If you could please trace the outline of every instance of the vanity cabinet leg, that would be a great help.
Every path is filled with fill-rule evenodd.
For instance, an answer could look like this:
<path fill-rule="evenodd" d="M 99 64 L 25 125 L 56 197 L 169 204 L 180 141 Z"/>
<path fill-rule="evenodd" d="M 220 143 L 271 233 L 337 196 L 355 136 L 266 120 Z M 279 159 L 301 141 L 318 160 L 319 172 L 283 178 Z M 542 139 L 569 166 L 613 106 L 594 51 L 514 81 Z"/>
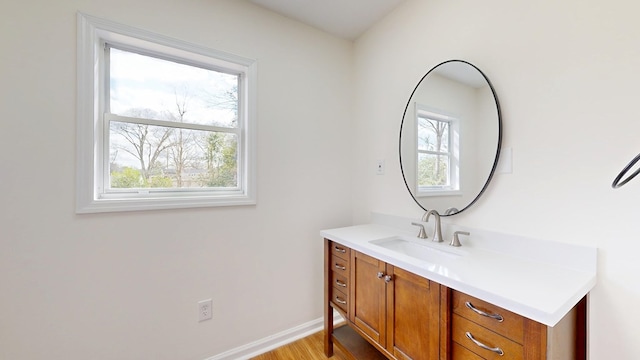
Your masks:
<path fill-rule="evenodd" d="M 578 314 L 576 322 L 577 333 L 576 336 L 576 359 L 583 360 L 587 360 L 587 314 L 588 306 L 587 304 L 589 295 L 587 295 L 576 305 Z"/>
<path fill-rule="evenodd" d="M 324 316 L 324 350 L 325 354 L 328 358 L 333 356 L 333 342 L 332 338 L 334 321 L 333 316 L 333 309 L 329 302 L 331 289 L 330 276 L 331 270 L 330 266 L 331 258 L 330 240 L 326 239 L 324 241 L 324 307 L 325 311 Z"/>
<path fill-rule="evenodd" d="M 333 330 L 333 309 L 329 306 L 325 315 L 324 326 L 324 353 L 328 358 L 333 356 L 333 342 L 332 338 Z"/>

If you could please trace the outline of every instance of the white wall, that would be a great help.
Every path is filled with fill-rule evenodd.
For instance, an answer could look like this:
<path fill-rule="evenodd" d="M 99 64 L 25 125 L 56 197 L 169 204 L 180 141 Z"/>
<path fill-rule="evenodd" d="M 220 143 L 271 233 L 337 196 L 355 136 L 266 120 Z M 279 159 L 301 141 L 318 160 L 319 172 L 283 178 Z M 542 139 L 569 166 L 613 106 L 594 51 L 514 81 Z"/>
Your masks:
<path fill-rule="evenodd" d="M 350 224 L 350 121 L 352 110 L 352 44 L 273 14 L 244 1 L 232 0 L 121 0 L 107 1 L 73 0 L 47 1 L 28 0 L 17 2 L 4 2 L 0 14 L 0 110 L 0 298 L 0 359 L 106 359 L 188 359 L 201 360 L 304 323 L 322 317 L 322 245 L 318 230 Z M 258 206 L 82 215 L 74 214 L 75 195 L 76 17 L 77 11 L 258 60 Z M 214 320 L 201 323 L 196 322 L 196 301 L 212 297 Z"/>
<path fill-rule="evenodd" d="M 410 0 L 355 43 L 355 60 L 350 44 L 237 0 L 134 1 L 28 0 L 3 4 L 0 20 L 0 106 L 3 116 L 0 122 L 0 323 L 0 359 L 203 359 L 322 316 L 322 249 L 318 229 L 368 221 L 370 211 L 415 217 L 422 215 L 405 190 L 397 161 L 397 138 L 404 105 L 418 80 L 432 66 L 453 57 L 468 60 L 486 72 L 498 92 L 504 116 L 504 146 L 513 148 L 514 174 L 497 176 L 485 195 L 472 209 L 451 219 L 461 224 L 546 239 L 599 247 L 599 281 L 590 298 L 590 354 L 592 359 L 630 359 L 640 352 L 637 340 L 640 294 L 638 251 L 640 179 L 616 191 L 608 186 L 619 170 L 640 151 L 637 101 L 640 28 L 635 21 L 640 5 L 630 1 L 542 1 L 526 3 L 501 0 L 474 1 Z M 75 137 L 75 15 L 78 11 L 259 60 L 258 206 L 250 207 L 84 215 L 74 215 Z M 214 321 L 195 322 L 196 300 L 214 298 Z M 386 176 L 375 175 L 375 159 L 386 158 Z"/>
<path fill-rule="evenodd" d="M 640 110 L 637 106 L 640 56 L 640 28 L 636 20 L 640 4 L 629 0 L 615 0 L 611 2 L 573 0 L 525 2 L 501 0 L 474 1 L 408 0 L 405 4 L 357 41 L 355 55 L 356 93 L 355 106 L 354 223 L 367 222 L 371 211 L 418 218 L 422 213 L 407 193 L 401 178 L 397 156 L 397 138 L 404 106 L 417 81 L 433 66 L 447 59 L 464 59 L 478 66 L 492 81 L 502 106 L 504 126 L 504 146 L 513 148 L 513 174 L 497 175 L 485 194 L 470 210 L 451 219 L 456 223 L 538 238 L 599 247 L 598 285 L 590 295 L 590 359 L 633 359 L 640 353 L 640 343 L 635 339 L 640 330 L 638 303 L 640 299 L 640 263 L 637 259 L 640 252 L 640 180 L 635 180 L 618 190 L 611 189 L 610 184 L 620 169 L 640 151 Z M 375 176 L 375 161 L 386 157 L 386 176 Z"/>

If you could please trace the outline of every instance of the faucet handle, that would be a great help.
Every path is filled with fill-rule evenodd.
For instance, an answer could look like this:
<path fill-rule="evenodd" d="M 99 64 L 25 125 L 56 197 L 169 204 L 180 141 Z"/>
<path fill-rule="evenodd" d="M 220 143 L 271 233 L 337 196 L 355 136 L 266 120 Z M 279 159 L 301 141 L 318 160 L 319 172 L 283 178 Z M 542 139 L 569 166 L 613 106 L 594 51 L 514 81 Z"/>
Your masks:
<path fill-rule="evenodd" d="M 425 239 L 427 238 L 427 235 L 423 224 L 415 222 L 412 222 L 411 224 L 419 227 L 420 228 L 419 233 L 417 236 L 418 238 Z"/>
<path fill-rule="evenodd" d="M 456 247 L 460 247 L 461 245 L 460 241 L 459 240 L 459 235 L 470 235 L 470 232 L 464 231 L 457 231 L 453 233 L 453 237 L 449 245 L 452 246 Z"/>

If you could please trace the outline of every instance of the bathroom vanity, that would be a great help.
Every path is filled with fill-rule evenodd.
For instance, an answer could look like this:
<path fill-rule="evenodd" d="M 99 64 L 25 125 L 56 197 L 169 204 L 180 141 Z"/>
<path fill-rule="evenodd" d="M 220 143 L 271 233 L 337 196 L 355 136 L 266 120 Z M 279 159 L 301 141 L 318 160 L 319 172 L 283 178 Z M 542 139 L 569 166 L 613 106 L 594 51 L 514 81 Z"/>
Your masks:
<path fill-rule="evenodd" d="M 422 222 L 372 214 L 372 224 L 321 231 L 325 244 L 325 353 L 329 358 L 333 353 L 333 345 L 338 346 L 353 359 L 473 360 L 488 359 L 533 360 L 566 360 L 587 359 L 587 295 L 596 283 L 597 250 L 593 248 L 503 234 L 447 224 L 445 230 L 441 228 L 440 216 L 449 217 L 468 210 L 486 190 L 496 170 L 501 150 L 502 118 L 497 94 L 487 76 L 473 64 L 462 60 L 448 60 L 435 66 L 422 77 L 409 97 L 400 126 L 399 155 L 402 175 L 409 194 L 425 213 Z M 423 230 L 433 213 L 436 225 L 429 232 Z M 341 326 L 334 326 L 334 313 L 345 320 Z M 458 248 L 458 238 L 451 238 L 456 234 L 466 234 Z M 432 238 L 445 240 L 433 243 Z"/>
<path fill-rule="evenodd" d="M 321 231 L 325 244 L 325 353 L 329 358 L 333 353 L 333 346 L 338 346 L 355 359 L 474 359 L 586 359 L 586 295 L 595 284 L 596 249 L 533 240 L 471 230 L 471 235 L 460 248 L 416 238 L 415 234 L 379 224 L 371 224 Z M 346 321 L 334 328 L 334 311 Z"/>

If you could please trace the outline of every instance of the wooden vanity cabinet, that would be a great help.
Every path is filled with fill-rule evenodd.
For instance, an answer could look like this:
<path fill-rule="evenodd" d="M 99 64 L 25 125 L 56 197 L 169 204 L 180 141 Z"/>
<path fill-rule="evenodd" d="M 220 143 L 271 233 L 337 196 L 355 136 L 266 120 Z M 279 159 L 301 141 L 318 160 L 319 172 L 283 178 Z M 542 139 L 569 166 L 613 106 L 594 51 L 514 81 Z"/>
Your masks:
<path fill-rule="evenodd" d="M 348 317 L 350 322 L 359 330 L 376 343 L 382 345 L 386 344 L 386 284 L 383 279 L 386 274 L 386 267 L 384 262 L 363 254 L 353 251 L 352 258 L 353 270 L 352 279 L 353 279 L 351 291 L 352 299 L 350 305 Z"/>
<path fill-rule="evenodd" d="M 350 266 L 350 256 L 351 250 L 348 248 L 338 244 L 332 243 L 330 259 L 331 259 L 329 277 L 331 288 L 331 305 L 339 309 L 340 309 L 345 315 L 348 309 L 349 300 Z"/>
<path fill-rule="evenodd" d="M 449 288 L 370 256 L 325 239 L 325 354 L 330 358 L 333 354 L 333 345 L 339 346 L 350 359 L 363 360 L 387 359 L 410 360 L 472 360 L 495 359 L 532 360 L 586 360 L 586 298 L 579 302 L 557 325 L 552 328 L 479 299 Z M 333 312 L 335 308 L 346 321 L 347 326 L 333 327 Z"/>
<path fill-rule="evenodd" d="M 573 360 L 586 359 L 586 298 L 579 302 L 557 325 L 552 328 L 479 299 L 457 291 L 449 290 L 450 306 L 450 338 L 448 359 L 457 360 L 507 359 L 522 360 Z"/>
<path fill-rule="evenodd" d="M 405 270 L 387 264 L 387 272 L 393 278 L 387 286 L 387 294 L 386 298 L 387 308 L 386 340 L 387 348 L 396 359 L 408 360 L 439 359 L 439 346 L 440 336 L 439 331 L 440 285 Z"/>
<path fill-rule="evenodd" d="M 354 250 L 352 254 L 353 278 L 352 299 L 349 314 L 350 322 L 395 359 L 437 359 L 439 350 L 439 285 L 419 276 Z"/>
<path fill-rule="evenodd" d="M 348 267 L 350 272 L 346 297 L 348 303 L 347 312 L 336 300 L 341 293 L 334 280 L 336 262 L 334 253 L 330 255 L 331 261 L 325 264 L 331 270 L 325 272 L 325 288 L 328 293 L 327 313 L 331 324 L 325 319 L 325 329 L 331 329 L 325 335 L 325 352 L 328 357 L 333 354 L 332 344 L 340 346 L 356 359 L 373 359 L 430 360 L 439 358 L 440 327 L 440 285 L 421 277 L 372 257 L 350 249 L 345 250 L 350 256 Z M 333 316 L 331 308 L 336 308 L 347 321 L 350 329 L 332 329 Z M 327 240 L 325 255 L 343 246 Z M 366 340 L 355 346 L 353 336 L 347 339 L 341 338 L 344 333 L 354 332 L 355 337 Z M 367 355 L 352 355 L 363 351 L 368 351 Z"/>

